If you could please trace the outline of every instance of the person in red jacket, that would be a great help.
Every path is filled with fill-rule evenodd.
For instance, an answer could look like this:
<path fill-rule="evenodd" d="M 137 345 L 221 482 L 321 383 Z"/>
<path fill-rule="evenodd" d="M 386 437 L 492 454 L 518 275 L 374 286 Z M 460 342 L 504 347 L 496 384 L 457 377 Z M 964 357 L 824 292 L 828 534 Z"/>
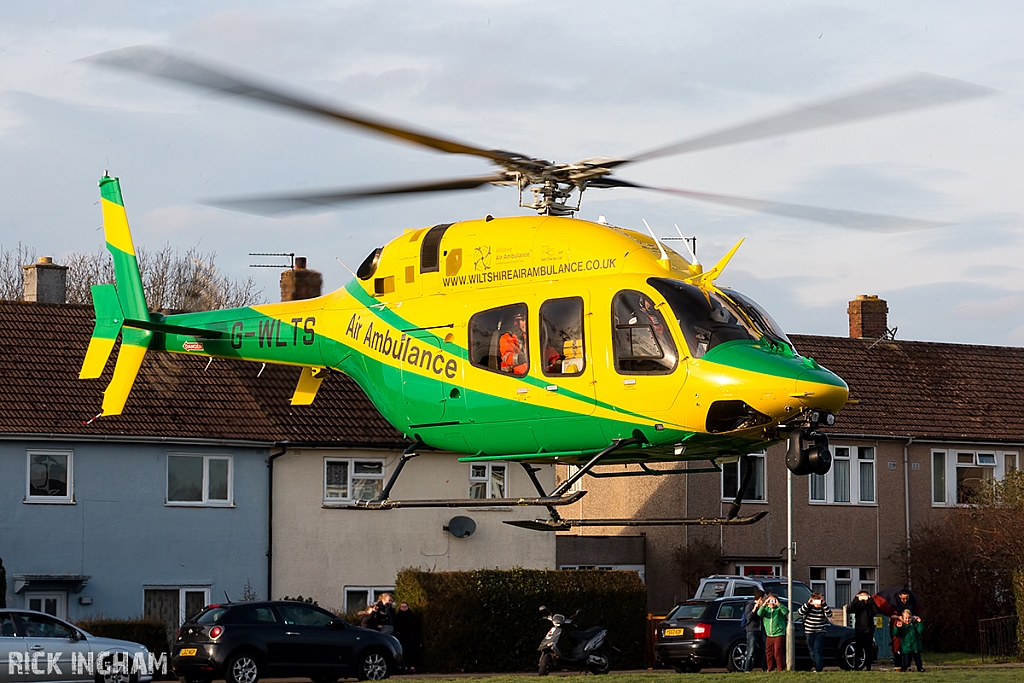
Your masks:
<path fill-rule="evenodd" d="M 525 375 L 528 369 L 526 338 L 526 321 L 524 313 L 518 312 L 513 317 L 512 325 L 508 332 L 504 333 L 499 340 L 500 368 L 502 372 L 518 375 Z"/>

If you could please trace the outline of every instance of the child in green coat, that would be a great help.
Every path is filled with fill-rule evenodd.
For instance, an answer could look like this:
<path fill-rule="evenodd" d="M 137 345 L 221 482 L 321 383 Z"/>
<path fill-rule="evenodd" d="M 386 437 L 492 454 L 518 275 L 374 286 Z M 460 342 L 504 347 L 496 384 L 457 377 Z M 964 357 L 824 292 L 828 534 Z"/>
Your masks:
<path fill-rule="evenodd" d="M 776 595 L 770 593 L 765 598 L 765 604 L 758 608 L 757 615 L 762 618 L 763 627 L 766 638 L 765 653 L 767 671 L 777 670 L 782 671 L 786 669 L 785 658 L 785 638 L 787 623 L 786 617 L 789 611 L 787 607 L 781 603 Z"/>
<path fill-rule="evenodd" d="M 909 609 L 905 609 L 900 617 L 893 624 L 893 635 L 899 638 L 902 657 L 901 672 L 909 671 L 912 657 L 918 672 L 924 671 L 921 655 L 923 631 L 924 627 L 920 617 L 915 617 Z"/>

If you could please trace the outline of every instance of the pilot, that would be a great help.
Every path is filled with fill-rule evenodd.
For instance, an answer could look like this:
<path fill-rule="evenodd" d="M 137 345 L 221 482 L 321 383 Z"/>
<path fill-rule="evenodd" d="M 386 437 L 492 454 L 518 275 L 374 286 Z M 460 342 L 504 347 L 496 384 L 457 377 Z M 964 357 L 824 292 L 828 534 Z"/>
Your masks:
<path fill-rule="evenodd" d="M 514 315 L 511 328 L 501 336 L 499 341 L 500 371 L 516 375 L 525 375 L 528 369 L 528 362 L 526 354 L 526 324 L 525 313 L 518 312 Z"/>

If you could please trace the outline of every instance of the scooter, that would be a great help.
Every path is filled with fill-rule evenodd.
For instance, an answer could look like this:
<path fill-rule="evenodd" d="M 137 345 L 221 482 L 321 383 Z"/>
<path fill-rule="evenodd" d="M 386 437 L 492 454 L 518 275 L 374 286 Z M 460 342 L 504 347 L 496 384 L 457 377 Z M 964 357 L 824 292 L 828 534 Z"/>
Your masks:
<path fill-rule="evenodd" d="M 552 669 L 572 666 L 597 674 L 607 674 L 610 669 L 610 660 L 605 651 L 607 630 L 599 626 L 577 631 L 573 620 L 580 614 L 579 610 L 568 618 L 560 614 L 552 614 L 545 606 L 541 606 L 540 611 L 546 614 L 541 619 L 549 621 L 552 625 L 538 648 L 541 653 L 539 662 L 538 676 L 546 676 Z M 565 627 L 568 627 L 565 648 L 560 643 Z"/>

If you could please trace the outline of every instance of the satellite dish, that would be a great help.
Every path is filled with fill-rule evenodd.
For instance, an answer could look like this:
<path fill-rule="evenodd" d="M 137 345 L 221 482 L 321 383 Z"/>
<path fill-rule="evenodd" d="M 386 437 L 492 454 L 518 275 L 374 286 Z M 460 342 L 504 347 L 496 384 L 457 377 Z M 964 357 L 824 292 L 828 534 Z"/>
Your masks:
<path fill-rule="evenodd" d="M 447 531 L 457 538 L 466 538 L 472 535 L 476 529 L 476 524 L 474 520 L 465 516 L 454 516 L 443 529 Z"/>

